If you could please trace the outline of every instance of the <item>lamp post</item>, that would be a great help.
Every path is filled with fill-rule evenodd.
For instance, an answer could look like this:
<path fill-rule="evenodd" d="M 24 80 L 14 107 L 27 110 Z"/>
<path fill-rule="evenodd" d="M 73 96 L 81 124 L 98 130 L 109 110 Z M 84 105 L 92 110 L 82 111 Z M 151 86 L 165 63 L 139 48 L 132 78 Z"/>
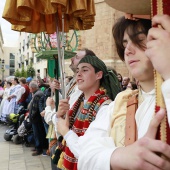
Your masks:
<path fill-rule="evenodd" d="M 3 58 L 2 60 L 0 57 L 0 63 L 2 76 L 2 80 L 4 80 L 4 70 L 5 72 L 4 66 L 5 62 Z"/>

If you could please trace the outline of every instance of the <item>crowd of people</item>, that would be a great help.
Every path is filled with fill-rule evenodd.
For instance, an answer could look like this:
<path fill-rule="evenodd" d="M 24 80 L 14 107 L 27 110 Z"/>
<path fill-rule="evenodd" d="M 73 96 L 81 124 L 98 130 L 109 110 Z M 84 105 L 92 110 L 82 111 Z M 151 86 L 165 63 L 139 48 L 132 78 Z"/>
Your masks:
<path fill-rule="evenodd" d="M 159 169 L 170 170 L 170 146 L 166 143 L 158 139 L 157 133 L 161 122 L 166 115 L 167 127 L 167 141 L 170 141 L 169 135 L 170 115 L 169 117 L 170 107 L 169 103 L 170 91 L 169 87 L 170 81 L 169 60 L 170 22 L 170 17 L 166 15 L 154 17 L 151 24 L 151 20 L 145 19 L 131 20 L 121 17 L 115 24 L 112 31 L 118 55 L 122 61 L 124 61 L 129 71 L 133 78 L 131 81 L 129 77 L 122 77 L 121 74 L 107 67 L 103 61 L 98 58 L 94 52 L 86 48 L 78 51 L 76 55 L 72 57 L 70 67 L 73 72 L 73 76 L 67 78 L 71 80 L 65 86 L 67 95 L 66 99 L 62 99 L 61 95 L 60 82 L 55 79 L 45 84 L 38 76 L 38 80 L 21 78 L 19 79 L 15 78 L 10 81 L 6 81 L 4 85 L 6 88 L 0 87 L 1 106 L 0 109 L 1 121 L 5 121 L 6 116 L 11 113 L 16 113 L 19 106 L 23 106 L 29 109 L 29 119 L 32 125 L 35 144 L 33 151 L 32 156 L 36 156 L 42 154 L 45 148 L 50 155 L 52 170 L 60 170 L 65 169 L 74 170 L 78 169 L 83 170 L 104 170 L 116 169 L 141 170 L 152 169 L 157 170 Z M 165 101 L 166 109 L 157 108 L 157 114 L 154 116 L 155 106 L 154 74 L 153 69 L 157 70 L 161 75 L 164 80 L 161 90 Z M 58 108 L 56 108 L 55 95 L 56 90 L 60 91 Z M 151 28 L 151 25 L 161 24 L 162 28 Z M 129 102 L 132 97 L 137 100 L 133 103 Z M 131 112 L 129 119 L 129 107 L 133 108 Z"/>
<path fill-rule="evenodd" d="M 46 124 L 43 124 L 44 122 L 40 114 L 40 113 L 44 107 L 44 98 L 46 97 L 48 88 L 49 88 L 49 83 L 44 83 L 38 76 L 37 80 L 35 80 L 31 77 L 24 78 L 24 77 L 19 78 L 15 77 L 9 77 L 0 85 L 2 94 L 1 97 L 2 99 L 0 103 L 0 122 L 6 124 L 10 123 L 9 120 L 9 116 L 13 114 L 18 114 L 19 110 L 20 110 L 19 107 L 23 107 L 24 109 L 29 111 L 29 122 L 31 122 L 33 131 L 35 144 L 37 149 L 41 150 L 41 154 L 43 152 L 43 148 L 48 148 L 48 140 L 46 143 L 46 135 L 45 130 Z M 41 140 L 37 139 L 37 135 L 39 135 L 40 133 Z M 37 155 L 37 152 L 35 152 L 31 155 Z"/>

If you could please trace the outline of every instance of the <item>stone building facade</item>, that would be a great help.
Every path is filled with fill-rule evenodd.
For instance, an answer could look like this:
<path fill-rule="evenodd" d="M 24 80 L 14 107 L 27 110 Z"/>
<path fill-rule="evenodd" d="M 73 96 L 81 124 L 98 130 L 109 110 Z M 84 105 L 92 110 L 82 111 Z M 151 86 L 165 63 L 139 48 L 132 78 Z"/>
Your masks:
<path fill-rule="evenodd" d="M 84 48 L 88 48 L 94 51 L 98 57 L 104 61 L 107 66 L 110 66 L 114 68 L 118 73 L 122 74 L 122 76 L 127 76 L 131 77 L 125 65 L 119 58 L 116 52 L 114 41 L 112 35 L 112 28 L 115 22 L 120 16 L 124 15 L 123 13 L 116 10 L 107 5 L 104 0 L 94 0 L 95 2 L 96 13 L 95 20 L 93 28 L 89 30 L 79 31 L 78 32 L 79 45 L 78 49 Z M 3 50 L 7 51 L 11 51 L 9 52 L 14 55 L 19 57 L 15 60 L 15 70 L 20 66 L 23 64 L 27 67 L 28 63 L 29 65 L 30 59 L 34 64 L 34 66 L 35 70 L 40 72 L 40 76 L 43 78 L 47 76 L 47 61 L 36 58 L 34 53 L 31 50 L 28 42 L 29 42 L 30 35 L 27 33 L 20 33 L 20 35 L 18 41 L 18 50 L 14 50 L 10 47 L 9 46 L 10 50 L 9 49 Z M 65 60 L 65 69 L 66 75 L 73 75 L 73 74 L 69 67 L 70 63 L 71 63 L 70 60 Z M 9 71 L 5 70 L 5 77 L 10 74 Z M 7 59 L 5 60 L 9 60 L 9 57 L 4 57 Z M 9 61 L 5 61 L 5 63 L 8 63 Z M 0 53 L 2 53 L 1 51 L 0 49 Z M 11 52 L 12 49 L 13 52 Z"/>
<path fill-rule="evenodd" d="M 116 20 L 120 17 L 124 15 L 123 13 L 112 8 L 106 4 L 104 0 L 95 0 L 95 4 L 96 12 L 94 27 L 92 29 L 78 32 L 80 33 L 79 42 L 79 49 L 84 48 L 88 48 L 94 51 L 98 57 L 104 61 L 107 66 L 110 66 L 114 68 L 117 72 L 122 74 L 122 76 L 127 76 L 131 77 L 125 65 L 119 58 L 116 52 L 114 41 L 112 35 L 112 28 Z M 70 62 L 70 61 L 66 61 L 66 71 L 70 76 L 72 73 L 68 67 Z"/>
<path fill-rule="evenodd" d="M 18 47 L 14 45 L 9 43 L 10 44 L 5 44 L 4 42 L 3 33 L 1 29 L 1 24 L 0 26 L 0 79 L 3 80 L 7 77 L 11 75 L 13 75 L 13 74 L 18 67 L 17 66 L 16 58 L 17 58 Z"/>

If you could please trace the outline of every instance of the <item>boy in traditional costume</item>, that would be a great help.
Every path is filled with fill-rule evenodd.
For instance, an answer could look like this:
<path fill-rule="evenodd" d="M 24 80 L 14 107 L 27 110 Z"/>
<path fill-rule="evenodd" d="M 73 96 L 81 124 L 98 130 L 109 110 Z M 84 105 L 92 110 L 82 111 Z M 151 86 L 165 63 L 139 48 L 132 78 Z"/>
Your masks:
<path fill-rule="evenodd" d="M 65 105 L 67 105 L 69 109 L 72 106 L 78 98 L 82 92 L 78 89 L 75 78 L 76 76 L 76 72 L 77 66 L 80 60 L 86 55 L 95 55 L 95 53 L 93 51 L 86 48 L 85 48 L 78 51 L 77 52 L 75 56 L 71 58 L 70 68 L 73 72 L 74 74 L 73 78 L 65 88 L 66 88 L 65 90 L 67 94 L 66 96 L 69 98 L 69 106 L 68 103 L 68 99 L 63 99 L 59 100 L 59 104 L 58 107 L 57 112 L 58 118 L 63 111 L 63 107 L 65 110 Z M 53 99 L 54 98 L 47 98 L 46 103 L 45 114 L 44 118 L 47 124 L 51 125 L 50 126 L 48 135 L 49 137 L 49 134 L 55 134 L 50 132 L 55 132 L 53 126 L 53 121 L 55 125 L 56 124 L 55 119 L 56 112 L 55 103 Z M 51 85 L 51 86 L 52 91 L 56 91 L 54 90 L 61 88 L 59 87 L 59 83 L 55 78 Z M 52 163 L 52 170 L 57 170 L 56 163 L 53 158 Z M 56 147 L 57 143 L 51 149 L 50 153 L 52 157 L 54 154 Z M 51 143 L 53 144 L 52 141 Z M 59 96 L 61 96 L 60 94 Z M 66 104 L 65 102 L 66 100 Z"/>
<path fill-rule="evenodd" d="M 108 71 L 106 66 L 102 60 L 95 56 L 91 56 L 87 55 L 82 59 L 80 61 L 77 70 L 76 81 L 79 89 L 83 92 L 78 99 L 74 104 L 71 109 L 69 109 L 65 119 L 61 118 L 61 117 L 57 119 L 57 131 L 64 137 L 65 143 L 61 148 L 61 144 L 59 149 L 62 149 L 64 153 L 63 152 L 64 159 L 62 164 L 59 168 L 63 169 L 76 170 L 77 168 L 77 160 L 81 151 L 81 146 L 88 142 L 91 138 L 95 138 L 97 136 L 103 136 L 107 131 L 108 125 L 102 122 L 106 122 L 110 119 L 110 115 L 105 113 L 109 103 L 113 100 L 119 91 L 119 83 L 117 77 L 113 73 Z M 63 115 L 64 114 L 68 111 L 64 111 Z M 93 135 L 96 134 L 96 136 Z"/>
<path fill-rule="evenodd" d="M 162 16 L 155 16 L 152 21 L 153 26 L 160 24 L 163 28 L 151 28 L 151 21 L 146 19 L 129 20 L 124 17 L 120 18 L 113 28 L 113 34 L 119 56 L 126 64 L 133 77 L 139 81 L 140 86 L 139 90 L 132 91 L 130 90 L 124 91 L 118 94 L 114 102 L 109 105 L 108 111 L 112 116 L 112 117 L 109 133 L 111 134 L 107 136 L 106 134 L 101 137 L 92 138 L 91 140 L 82 146 L 82 150 L 78 160 L 78 170 L 90 170 L 94 169 L 101 170 L 118 170 L 122 170 L 126 169 L 131 170 L 157 170 L 161 169 L 168 170 L 170 169 L 170 134 L 169 130 L 170 120 L 170 59 L 170 17 L 166 15 Z M 154 84 L 154 74 L 153 69 L 157 70 L 161 75 L 164 80 L 161 89 L 166 106 L 167 114 L 165 110 L 155 106 L 158 99 L 156 99 Z M 120 8 L 127 8 L 121 0 L 107 0 L 117 7 L 118 3 Z M 138 2 L 134 0 L 134 4 L 129 4 L 132 6 Z M 145 5 L 141 10 L 147 9 Z M 157 139 L 161 138 L 165 139 L 162 141 Z M 155 109 L 157 113 L 154 115 Z M 161 128 L 158 127 L 161 123 Z M 135 11 L 139 12 L 139 9 Z M 109 120 L 107 123 L 110 124 Z"/>

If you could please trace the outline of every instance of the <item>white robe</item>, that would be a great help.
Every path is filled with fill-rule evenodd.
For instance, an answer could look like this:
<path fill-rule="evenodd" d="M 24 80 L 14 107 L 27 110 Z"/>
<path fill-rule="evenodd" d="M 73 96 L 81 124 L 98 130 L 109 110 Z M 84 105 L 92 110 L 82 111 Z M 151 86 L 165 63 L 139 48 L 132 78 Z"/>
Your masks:
<path fill-rule="evenodd" d="M 14 113 L 16 112 L 15 110 L 16 102 L 17 94 L 19 90 L 21 87 L 22 86 L 18 84 L 16 85 L 11 87 L 10 92 L 10 96 L 12 95 L 16 96 L 14 97 L 9 101 L 6 99 L 4 103 L 3 110 L 2 108 L 2 113 L 1 118 L 2 116 L 1 120 L 3 121 L 6 121 L 6 116 L 10 114 L 10 113 Z"/>
<path fill-rule="evenodd" d="M 9 88 L 5 88 L 3 96 L 3 100 L 1 101 L 0 108 L 0 117 L 2 113 L 2 109 L 4 105 L 5 100 L 9 97 L 9 95 L 11 87 Z"/>
<path fill-rule="evenodd" d="M 78 161 L 78 169 L 81 170 L 110 170 L 110 162 L 111 156 L 114 151 L 116 148 L 113 138 L 109 136 L 110 126 L 110 121 L 106 121 L 108 122 L 103 122 L 100 126 L 99 124 L 98 127 L 103 126 L 103 123 L 107 124 L 109 125 L 107 133 L 103 134 L 102 136 L 98 136 L 94 133 L 94 137 L 90 138 L 81 143 L 81 149 Z M 143 137 L 145 133 L 146 133 L 154 113 L 155 103 L 155 93 L 153 89 L 151 92 L 147 93 L 142 92 L 142 97 L 143 95 L 144 100 L 140 106 L 138 108 L 135 116 L 137 125 L 138 133 L 138 138 L 139 138 Z M 166 106 L 167 110 L 168 120 L 169 126 L 170 124 L 170 79 L 165 81 L 162 85 L 162 91 Z M 113 112 L 114 106 L 114 102 L 112 102 L 109 106 L 108 110 L 105 112 L 108 112 L 111 116 Z"/>

